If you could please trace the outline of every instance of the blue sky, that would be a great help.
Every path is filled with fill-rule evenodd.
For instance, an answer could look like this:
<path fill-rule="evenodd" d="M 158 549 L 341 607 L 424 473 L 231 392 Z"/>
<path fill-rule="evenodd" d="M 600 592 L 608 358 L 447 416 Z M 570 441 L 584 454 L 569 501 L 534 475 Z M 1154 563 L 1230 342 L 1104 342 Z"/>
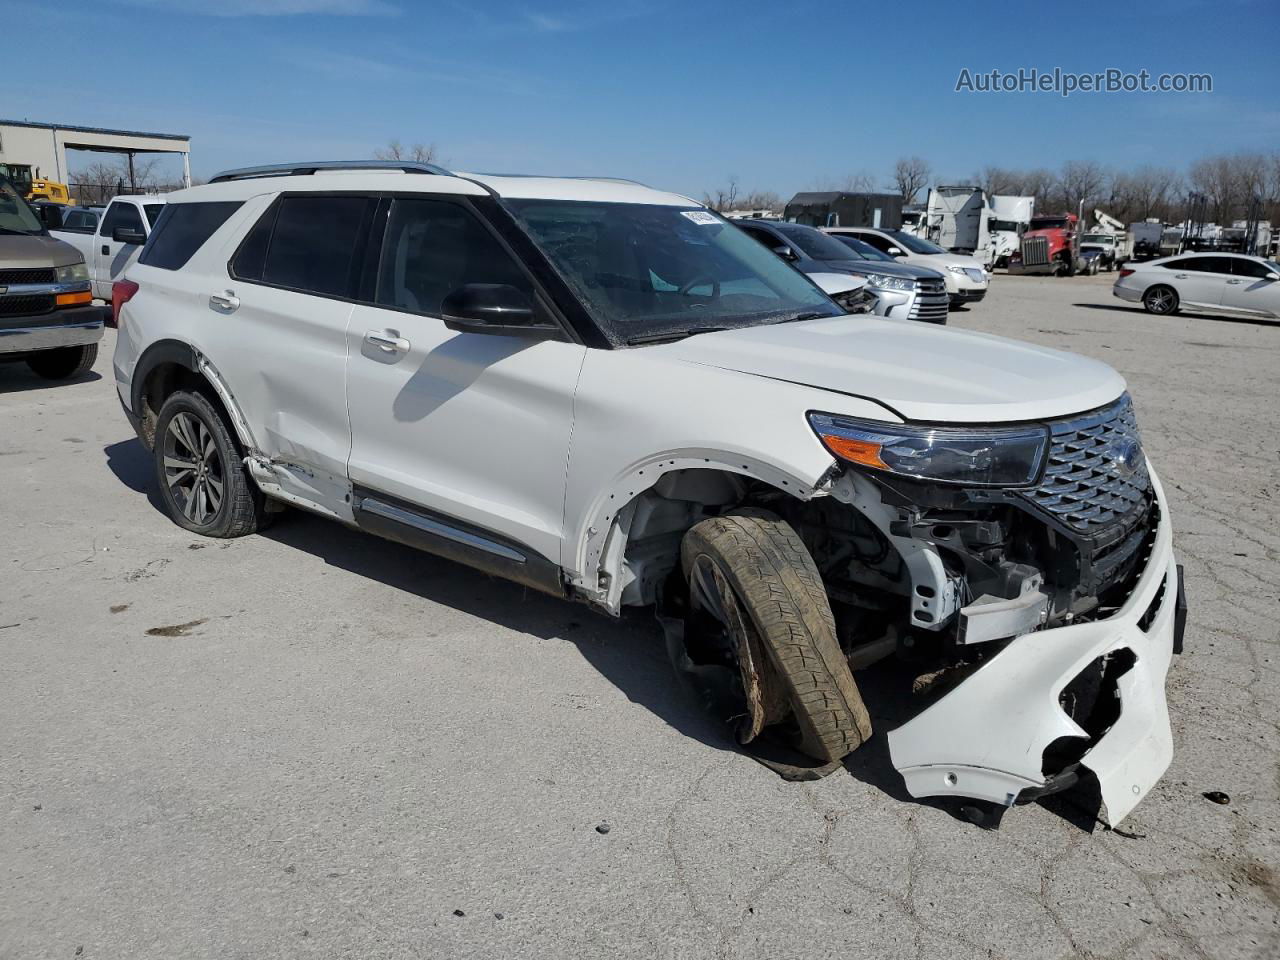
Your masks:
<path fill-rule="evenodd" d="M 1151 162 L 1180 168 L 1210 151 L 1280 150 L 1280 5 L 1271 0 L 1177 0 L 1160 4 L 872 4 L 823 0 L 643 0 L 502 2 L 381 0 L 64 0 L 58 4 L 59 56 L 53 63 L 47 38 L 19 44 L 6 28 L 0 117 L 191 134 L 195 174 L 258 162 L 365 157 L 390 138 L 437 143 L 446 163 L 458 169 L 622 176 L 697 196 L 736 174 L 743 189 L 771 189 L 785 195 L 863 171 L 886 181 L 897 156 L 924 156 L 943 180 L 964 179 L 985 164 L 1058 167 L 1068 159 L 1094 159 L 1117 168 Z M 953 89 L 963 67 L 975 72 L 1027 68 L 1211 73 L 1212 94 L 961 94 Z M 48 4 L 0 0 L 0 24 L 48 22 Z"/>

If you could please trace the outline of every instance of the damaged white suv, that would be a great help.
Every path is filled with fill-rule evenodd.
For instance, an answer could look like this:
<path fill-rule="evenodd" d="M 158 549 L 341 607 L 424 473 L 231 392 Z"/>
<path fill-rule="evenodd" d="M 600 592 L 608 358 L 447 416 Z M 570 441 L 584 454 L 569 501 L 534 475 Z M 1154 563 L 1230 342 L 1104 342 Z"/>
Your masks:
<path fill-rule="evenodd" d="M 113 365 L 123 406 L 153 456 L 161 496 L 176 523 L 197 533 L 230 538 L 258 530 L 283 503 L 295 505 L 616 615 L 626 606 L 658 606 L 675 660 L 748 749 L 777 766 L 828 769 L 872 734 L 853 671 L 893 655 L 950 680 L 888 736 L 891 757 L 913 796 L 965 796 L 1007 806 L 1085 779 L 1095 783 L 1110 823 L 1124 817 L 1166 769 L 1172 750 L 1163 681 L 1181 634 L 1184 606 L 1165 499 L 1144 455 L 1123 379 L 1105 364 L 1000 338 L 844 312 L 810 281 L 737 228 L 689 199 L 623 181 L 461 174 L 423 165 L 304 164 L 230 172 L 172 196 L 140 258 L 113 292 L 120 328 Z"/>

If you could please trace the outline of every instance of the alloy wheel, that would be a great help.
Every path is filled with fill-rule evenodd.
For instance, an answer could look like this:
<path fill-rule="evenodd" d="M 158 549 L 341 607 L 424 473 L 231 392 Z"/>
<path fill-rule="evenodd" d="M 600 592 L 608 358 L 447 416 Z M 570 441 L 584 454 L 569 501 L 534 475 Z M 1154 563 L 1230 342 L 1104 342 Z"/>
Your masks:
<path fill-rule="evenodd" d="M 225 472 L 223 459 L 211 432 L 201 419 L 192 413 L 180 411 L 170 421 L 163 440 L 164 476 L 172 500 L 188 521 L 200 527 L 212 522 L 221 508 L 225 486 Z"/>

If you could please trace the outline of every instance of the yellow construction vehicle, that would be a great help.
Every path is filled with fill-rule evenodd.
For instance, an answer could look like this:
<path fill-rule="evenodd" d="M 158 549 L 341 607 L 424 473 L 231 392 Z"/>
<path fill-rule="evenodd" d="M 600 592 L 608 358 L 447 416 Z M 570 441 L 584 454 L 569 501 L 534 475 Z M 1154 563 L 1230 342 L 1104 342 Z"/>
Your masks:
<path fill-rule="evenodd" d="M 39 176 L 39 168 L 33 170 L 32 165 L 0 163 L 0 176 L 6 177 L 28 201 L 43 200 L 63 205 L 74 205 L 67 184 Z"/>

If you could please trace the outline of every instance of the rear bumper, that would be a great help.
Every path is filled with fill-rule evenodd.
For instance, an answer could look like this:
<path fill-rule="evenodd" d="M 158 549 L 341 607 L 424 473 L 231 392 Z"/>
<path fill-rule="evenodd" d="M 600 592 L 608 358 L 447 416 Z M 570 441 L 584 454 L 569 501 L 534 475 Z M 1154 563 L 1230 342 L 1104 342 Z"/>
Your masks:
<path fill-rule="evenodd" d="M 52 313 L 28 317 L 10 316 L 0 318 L 0 355 L 22 354 L 66 347 L 79 346 L 98 342 L 103 336 L 104 319 L 101 307 L 87 306 L 65 309 Z"/>
<path fill-rule="evenodd" d="M 1116 284 L 1112 287 L 1112 292 L 1114 296 L 1128 302 L 1141 302 L 1142 298 L 1141 291 Z"/>
<path fill-rule="evenodd" d="M 1059 737 L 1088 738 L 1086 732 L 1060 707 L 1059 696 L 1067 685 L 1098 659 L 1124 650 L 1135 662 L 1115 680 L 1120 703 L 1119 717 L 1080 758 L 1079 764 L 1096 776 L 1103 804 L 1102 816 L 1110 826 L 1119 823 L 1157 782 L 1172 760 L 1172 738 L 1165 695 L 1165 680 L 1173 653 L 1181 649 L 1181 632 L 1185 619 L 1185 599 L 1172 545 L 1172 532 L 1162 492 L 1153 474 L 1162 517 L 1147 566 L 1125 605 L 1110 619 L 1025 634 L 1017 638 L 948 694 L 888 735 L 891 757 L 912 796 L 962 796 L 1010 806 L 1025 792 L 1033 796 L 1052 788 L 1041 764 L 1046 748 Z"/>

